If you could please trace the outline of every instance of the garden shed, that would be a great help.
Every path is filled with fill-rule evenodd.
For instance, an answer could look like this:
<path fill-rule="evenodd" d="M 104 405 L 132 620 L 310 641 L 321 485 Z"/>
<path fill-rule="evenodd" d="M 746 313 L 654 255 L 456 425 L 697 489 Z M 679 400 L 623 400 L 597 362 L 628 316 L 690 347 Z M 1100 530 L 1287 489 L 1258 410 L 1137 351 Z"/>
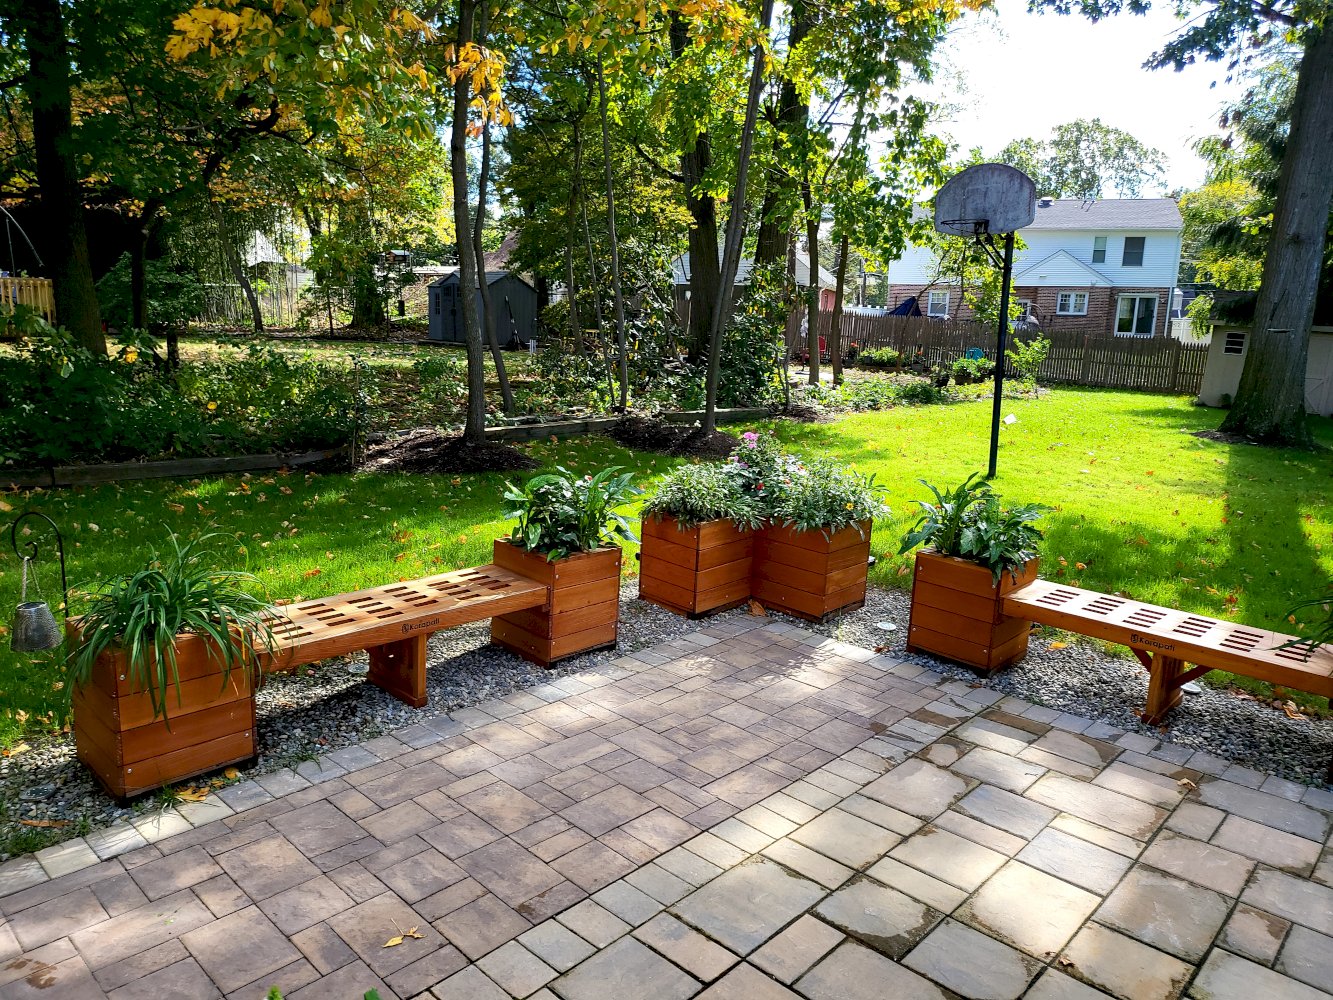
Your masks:
<path fill-rule="evenodd" d="M 497 340 L 502 347 L 515 340 L 522 346 L 536 337 L 537 295 L 534 287 L 518 275 L 506 270 L 493 270 L 485 275 L 496 317 L 495 327 Z M 456 269 L 432 281 L 428 288 L 429 340 L 447 343 L 464 343 L 465 339 L 459 291 L 459 277 Z M 483 315 L 479 286 L 472 291 L 477 303 L 478 316 Z"/>

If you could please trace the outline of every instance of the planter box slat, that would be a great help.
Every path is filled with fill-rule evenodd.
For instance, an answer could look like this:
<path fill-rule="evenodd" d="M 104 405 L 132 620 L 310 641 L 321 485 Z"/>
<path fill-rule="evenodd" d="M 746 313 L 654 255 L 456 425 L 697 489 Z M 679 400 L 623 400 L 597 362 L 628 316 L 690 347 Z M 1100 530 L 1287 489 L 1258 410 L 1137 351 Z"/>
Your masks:
<path fill-rule="evenodd" d="M 520 610 L 491 618 L 491 641 L 542 666 L 579 653 L 614 645 L 617 640 L 621 549 L 615 545 L 549 562 L 543 555 L 527 552 L 502 539 L 494 542 L 494 564 L 547 585 L 551 591 L 545 608 Z"/>
<path fill-rule="evenodd" d="M 128 765 L 123 770 L 126 777 L 127 791 L 115 797 L 122 799 L 169 784 L 178 783 L 225 766 L 249 760 L 255 756 L 253 726 L 243 732 L 225 735 L 205 743 L 195 745 Z M 81 749 L 80 760 L 91 769 L 108 789 L 114 789 L 122 770 L 115 761 L 98 758 L 94 755 L 85 756 Z"/>
<path fill-rule="evenodd" d="M 820 530 L 799 532 L 787 526 L 768 526 L 756 544 L 752 572 L 751 594 L 764 606 L 810 620 L 821 620 L 832 614 L 862 605 L 865 599 L 872 524 L 868 519 L 860 525 L 844 528 L 827 536 Z"/>
<path fill-rule="evenodd" d="M 1021 661 L 1027 650 L 1031 624 L 1025 619 L 1003 615 L 1002 596 L 1037 579 L 1038 560 L 1032 560 L 1016 574 L 1003 573 L 998 584 L 989 569 L 968 560 L 942 556 L 927 549 L 916 555 L 912 602 L 907 647 L 910 652 L 928 652 L 987 672 Z"/>
<path fill-rule="evenodd" d="M 650 516 L 643 520 L 639 578 L 640 598 L 688 616 L 697 617 L 734 607 L 748 599 L 752 564 L 751 553 L 755 532 L 740 528 L 726 518 L 680 530 L 674 518 Z"/>

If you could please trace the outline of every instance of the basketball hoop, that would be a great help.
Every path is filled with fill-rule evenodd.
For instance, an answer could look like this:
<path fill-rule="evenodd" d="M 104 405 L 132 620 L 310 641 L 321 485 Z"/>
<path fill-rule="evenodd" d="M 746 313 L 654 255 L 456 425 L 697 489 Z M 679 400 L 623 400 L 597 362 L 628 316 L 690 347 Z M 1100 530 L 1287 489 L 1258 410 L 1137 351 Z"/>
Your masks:
<path fill-rule="evenodd" d="M 998 441 L 1008 326 L 1008 312 L 1014 248 L 1014 232 L 1029 225 L 1036 219 L 1036 185 L 1024 172 L 1006 164 L 986 163 L 965 169 L 949 180 L 937 193 L 935 201 L 934 226 L 942 234 L 975 238 L 1002 273 L 1002 280 L 994 373 L 994 394 L 988 478 L 994 478 L 997 471 Z M 1003 259 L 995 248 L 995 235 L 1004 235 Z"/>

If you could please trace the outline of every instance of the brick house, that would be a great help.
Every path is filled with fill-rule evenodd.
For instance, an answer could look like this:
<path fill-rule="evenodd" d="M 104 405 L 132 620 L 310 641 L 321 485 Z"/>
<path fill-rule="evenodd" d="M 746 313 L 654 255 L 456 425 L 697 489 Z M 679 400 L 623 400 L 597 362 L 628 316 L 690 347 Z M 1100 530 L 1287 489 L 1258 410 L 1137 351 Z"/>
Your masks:
<path fill-rule="evenodd" d="M 1073 330 L 1129 336 L 1166 336 L 1168 331 L 1171 296 L 1179 275 L 1182 222 L 1176 203 L 1170 199 L 1118 199 L 1093 201 L 1041 198 L 1034 223 L 1018 233 L 1027 247 L 1015 254 L 1013 293 L 1044 331 Z M 935 257 L 925 248 L 911 245 L 888 269 L 890 309 L 912 296 L 917 296 L 923 314 L 970 319 L 971 311 L 962 300 L 958 279 L 939 274 Z"/>

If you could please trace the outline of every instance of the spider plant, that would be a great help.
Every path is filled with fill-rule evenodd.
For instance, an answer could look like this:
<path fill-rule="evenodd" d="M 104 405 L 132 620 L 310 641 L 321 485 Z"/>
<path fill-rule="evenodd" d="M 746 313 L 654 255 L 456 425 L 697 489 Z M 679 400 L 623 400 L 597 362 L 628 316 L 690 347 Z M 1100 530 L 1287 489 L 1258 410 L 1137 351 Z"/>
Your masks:
<path fill-rule="evenodd" d="M 179 707 L 180 699 L 176 637 L 193 634 L 207 640 L 208 655 L 222 664 L 222 688 L 226 689 L 232 668 L 253 663 L 257 647 L 273 651 L 273 606 L 242 588 L 256 581 L 251 574 L 210 569 L 208 543 L 221 535 L 212 532 L 182 543 L 177 534 L 169 533 L 170 550 L 161 557 L 156 553 L 139 571 L 107 580 L 95 591 L 85 614 L 78 620 L 82 643 L 70 656 L 71 680 L 80 686 L 89 682 L 96 662 L 105 652 L 123 651 L 131 682 L 148 693 L 156 717 L 168 717 L 167 692 L 174 685 Z"/>

